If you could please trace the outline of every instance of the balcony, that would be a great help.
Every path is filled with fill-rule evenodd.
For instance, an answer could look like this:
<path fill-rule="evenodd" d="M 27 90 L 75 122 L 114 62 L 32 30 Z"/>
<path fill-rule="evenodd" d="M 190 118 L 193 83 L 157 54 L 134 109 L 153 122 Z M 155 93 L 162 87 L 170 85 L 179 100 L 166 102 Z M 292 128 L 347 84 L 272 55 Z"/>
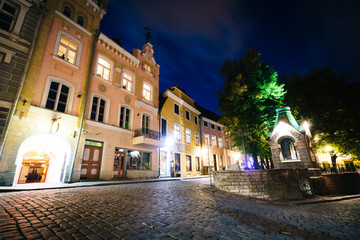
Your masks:
<path fill-rule="evenodd" d="M 160 133 L 157 131 L 152 130 L 148 129 L 143 129 L 142 128 L 134 130 L 134 134 L 133 143 L 135 145 L 147 147 L 152 148 L 161 148 L 165 146 L 165 141 L 161 140 L 160 139 Z"/>

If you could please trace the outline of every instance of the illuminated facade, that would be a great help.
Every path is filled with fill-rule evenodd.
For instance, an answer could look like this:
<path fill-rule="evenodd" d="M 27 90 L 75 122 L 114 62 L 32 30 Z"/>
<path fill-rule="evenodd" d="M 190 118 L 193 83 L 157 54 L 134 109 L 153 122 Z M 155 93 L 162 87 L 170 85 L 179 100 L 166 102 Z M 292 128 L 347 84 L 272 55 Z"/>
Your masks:
<path fill-rule="evenodd" d="M 18 99 L 18 103 L 9 128 L 8 136 L 4 145 L 4 150 L 0 160 L 0 176 L 3 185 L 12 185 L 27 183 L 49 183 L 54 184 L 64 182 L 72 175 L 70 171 L 75 157 L 78 163 L 81 154 L 75 154 L 76 149 L 82 150 L 82 145 L 78 143 L 79 116 L 81 116 L 84 104 L 85 83 L 88 76 L 93 41 L 106 7 L 107 1 L 102 1 L 102 5 L 93 0 L 71 1 L 58 0 L 56 1 L 46 1 L 47 9 L 44 13 L 40 26 L 37 39 L 21 93 Z M 80 142 L 84 142 L 82 137 Z"/>

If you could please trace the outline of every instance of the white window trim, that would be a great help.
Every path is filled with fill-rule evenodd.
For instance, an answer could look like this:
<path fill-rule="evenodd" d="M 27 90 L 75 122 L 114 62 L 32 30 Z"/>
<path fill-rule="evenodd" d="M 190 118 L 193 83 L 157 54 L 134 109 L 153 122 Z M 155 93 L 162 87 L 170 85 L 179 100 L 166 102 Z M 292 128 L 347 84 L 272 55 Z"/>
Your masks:
<path fill-rule="evenodd" d="M 133 128 L 134 113 L 134 109 L 128 105 L 124 104 L 120 104 L 119 107 L 118 119 L 117 123 L 118 121 L 118 126 L 123 129 L 126 129 L 119 126 L 120 124 L 121 111 L 121 107 L 125 107 L 129 109 L 130 110 L 129 123 L 129 128 L 127 129 L 132 130 Z"/>
<path fill-rule="evenodd" d="M 109 84 L 111 84 L 113 81 L 114 62 L 110 59 L 104 55 L 99 53 L 97 55 L 95 67 L 95 71 L 94 73 L 95 77 L 96 77 Z M 97 75 L 97 71 L 98 61 L 100 57 L 104 58 L 105 60 L 109 62 L 111 66 L 110 67 L 109 80 L 107 80 Z"/>
<path fill-rule="evenodd" d="M 174 137 L 176 141 L 181 141 L 181 125 L 176 123 L 174 123 Z M 175 132 L 176 126 L 179 126 L 179 139 L 176 139 Z"/>
<path fill-rule="evenodd" d="M 174 109 L 173 107 L 174 114 L 178 115 L 179 117 L 180 115 L 180 105 L 176 103 L 174 103 Z M 176 113 L 175 110 L 175 105 L 177 105 L 179 110 L 179 113 Z"/>
<path fill-rule="evenodd" d="M 88 115 L 88 120 L 97 122 L 99 122 L 95 120 L 91 120 L 91 111 L 93 103 L 94 96 L 102 99 L 105 100 L 106 104 L 105 102 L 104 120 L 105 121 L 101 122 L 107 124 L 108 123 L 108 119 L 110 106 L 110 100 L 109 98 L 97 93 L 93 93 L 91 94 L 91 98 L 90 105 Z"/>
<path fill-rule="evenodd" d="M 56 42 L 53 53 L 53 57 L 60 61 L 65 63 L 69 65 L 74 67 L 79 68 L 81 56 L 82 50 L 82 43 L 72 36 L 68 34 L 61 31 L 59 31 L 58 34 L 56 41 Z M 60 43 L 60 40 L 62 36 L 63 36 L 76 43 L 78 46 L 77 58 L 76 59 L 75 64 L 70 63 L 67 61 L 59 57 L 58 56 L 58 51 Z"/>
<path fill-rule="evenodd" d="M 63 79 L 57 77 L 51 76 L 49 76 L 46 81 L 46 84 L 43 93 L 43 95 L 41 103 L 41 107 L 44 108 L 45 108 L 47 100 L 50 87 L 50 85 L 52 81 L 60 83 L 69 87 L 68 101 L 66 105 L 65 112 L 63 113 L 71 114 L 72 107 L 74 99 L 75 91 L 75 86 L 71 83 Z"/>
<path fill-rule="evenodd" d="M 185 133 L 185 142 L 191 144 L 191 130 L 192 129 L 186 128 Z M 190 133 L 190 138 L 188 142 L 187 135 L 187 131 L 189 131 Z"/>
<path fill-rule="evenodd" d="M 152 125 L 153 127 L 152 123 L 153 125 L 153 119 L 151 114 L 147 112 L 142 112 L 141 115 L 141 128 L 143 127 L 142 124 L 142 120 L 144 115 L 148 116 L 149 118 L 149 130 L 153 130 Z"/>
<path fill-rule="evenodd" d="M 187 121 L 191 121 L 191 114 L 189 110 L 185 109 L 185 118 Z M 189 119 L 186 118 L 186 114 L 188 111 L 189 115 Z"/>
<path fill-rule="evenodd" d="M 134 74 L 130 71 L 126 69 L 122 69 L 121 76 L 121 84 L 120 88 L 125 91 L 130 93 L 134 94 L 135 90 L 136 79 L 135 74 Z M 133 80 L 132 87 L 131 91 L 129 91 L 125 88 L 123 88 L 124 80 L 124 72 L 125 72 L 133 77 Z"/>
<path fill-rule="evenodd" d="M 149 102 L 153 102 L 153 86 L 149 83 L 145 81 L 144 80 L 142 87 L 142 99 Z M 144 86 L 145 84 L 149 86 L 150 86 L 150 100 L 149 100 L 145 98 L 144 98 L 143 94 L 144 96 L 143 92 L 144 94 Z"/>

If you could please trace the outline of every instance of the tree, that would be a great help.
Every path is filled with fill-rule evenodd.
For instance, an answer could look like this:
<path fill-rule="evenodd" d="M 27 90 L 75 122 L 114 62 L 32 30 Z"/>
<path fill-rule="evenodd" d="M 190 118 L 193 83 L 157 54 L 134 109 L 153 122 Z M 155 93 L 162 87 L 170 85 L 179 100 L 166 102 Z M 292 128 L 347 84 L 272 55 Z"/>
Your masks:
<path fill-rule="evenodd" d="M 242 138 L 244 136 L 246 152 L 252 155 L 254 160 L 254 167 L 259 168 L 257 160 L 258 155 L 261 158 L 271 157 L 269 145 L 266 139 L 269 127 L 272 126 L 275 119 L 275 110 L 284 98 L 285 93 L 283 85 L 278 83 L 277 78 L 277 72 L 263 62 L 261 58 L 261 54 L 253 49 L 249 49 L 243 59 L 230 61 L 226 60 L 220 71 L 225 81 L 221 91 L 216 92 L 219 98 L 218 108 L 222 117 L 220 121 L 225 125 L 225 130 L 233 137 L 235 146 L 242 150 Z"/>
<path fill-rule="evenodd" d="M 338 153 L 347 154 L 351 154 L 355 156 L 360 156 L 360 128 L 359 124 L 360 114 L 360 102 L 358 95 L 360 88 L 360 83 L 352 83 L 347 81 L 349 74 L 341 74 L 334 72 L 329 68 L 318 69 L 314 69 L 302 76 L 295 73 L 283 77 L 282 81 L 286 83 L 287 94 L 285 102 L 295 110 L 294 114 L 298 119 L 300 118 L 311 122 L 312 135 L 320 141 L 314 141 L 314 147 L 318 150 L 328 145 L 328 151 L 331 155 L 333 167 L 335 167 Z"/>

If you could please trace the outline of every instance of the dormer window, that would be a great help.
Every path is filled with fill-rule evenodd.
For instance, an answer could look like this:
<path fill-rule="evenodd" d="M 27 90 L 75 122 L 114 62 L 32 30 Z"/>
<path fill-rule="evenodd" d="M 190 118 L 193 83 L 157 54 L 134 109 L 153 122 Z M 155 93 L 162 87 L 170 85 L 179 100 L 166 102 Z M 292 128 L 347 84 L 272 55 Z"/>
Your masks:
<path fill-rule="evenodd" d="M 71 8 L 67 5 L 65 5 L 63 9 L 63 13 L 66 17 L 71 18 L 71 12 L 72 14 Z"/>

